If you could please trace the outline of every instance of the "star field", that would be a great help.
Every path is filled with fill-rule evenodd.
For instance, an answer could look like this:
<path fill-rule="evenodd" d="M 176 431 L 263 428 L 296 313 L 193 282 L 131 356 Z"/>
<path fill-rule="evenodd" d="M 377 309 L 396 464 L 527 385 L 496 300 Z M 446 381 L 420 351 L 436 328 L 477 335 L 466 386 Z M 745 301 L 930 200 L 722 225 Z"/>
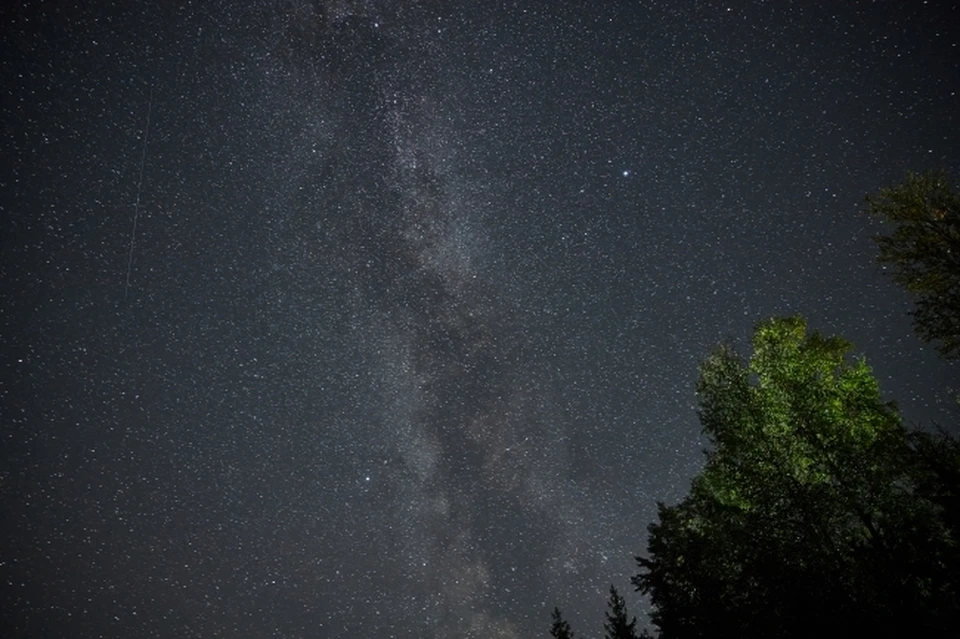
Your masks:
<path fill-rule="evenodd" d="M 554 604 L 584 634 L 598 629 L 611 582 L 645 623 L 645 605 L 627 585 L 659 501 L 679 500 L 703 461 L 693 386 L 699 362 L 721 339 L 743 344 L 757 321 L 772 315 L 803 314 L 813 328 L 850 339 L 911 423 L 951 425 L 957 370 L 912 336 L 909 299 L 875 264 L 871 236 L 882 228 L 858 211 L 864 195 L 931 167 L 960 176 L 960 46 L 948 25 L 960 21 L 960 7 L 949 2 L 423 2 L 356 0 L 148 3 L 107 1 L 86 3 L 23 2 L 0 10 L 0 274 L 0 505 L 0 610 L 7 637 L 544 637 Z"/>

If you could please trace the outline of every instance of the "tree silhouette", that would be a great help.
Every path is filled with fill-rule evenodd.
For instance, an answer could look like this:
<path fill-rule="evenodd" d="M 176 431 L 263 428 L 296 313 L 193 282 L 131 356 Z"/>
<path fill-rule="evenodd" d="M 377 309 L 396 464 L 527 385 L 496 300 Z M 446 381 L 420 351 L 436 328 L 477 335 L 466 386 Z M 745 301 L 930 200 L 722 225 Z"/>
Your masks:
<path fill-rule="evenodd" d="M 628 623 L 628 618 L 625 601 L 619 594 L 616 588 L 611 584 L 610 591 L 610 596 L 608 602 L 608 609 L 604 626 L 606 632 L 605 639 L 639 639 L 636 633 L 636 617 L 633 617 Z"/>
<path fill-rule="evenodd" d="M 874 237 L 879 249 L 878 262 L 893 267 L 893 279 L 915 297 L 914 324 L 917 334 L 927 342 L 937 342 L 939 351 L 947 359 L 960 359 L 960 198 L 951 190 L 943 173 L 909 174 L 904 184 L 881 190 L 878 194 L 867 198 L 867 212 L 877 216 L 894 225 L 892 233 Z"/>
<path fill-rule="evenodd" d="M 552 613 L 552 625 L 550 635 L 556 639 L 574 639 L 574 634 L 568 622 L 563 619 L 561 612 L 556 606 Z"/>

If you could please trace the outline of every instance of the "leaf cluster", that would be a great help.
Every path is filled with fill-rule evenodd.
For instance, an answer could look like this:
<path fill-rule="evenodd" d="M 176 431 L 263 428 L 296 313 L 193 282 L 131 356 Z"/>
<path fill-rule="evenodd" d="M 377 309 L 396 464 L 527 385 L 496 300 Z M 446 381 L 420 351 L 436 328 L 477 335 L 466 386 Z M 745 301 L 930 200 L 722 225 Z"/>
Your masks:
<path fill-rule="evenodd" d="M 917 333 L 925 341 L 936 342 L 942 355 L 949 359 L 960 358 L 960 197 L 952 191 L 944 173 L 909 174 L 903 184 L 882 190 L 866 199 L 866 211 L 888 222 L 893 232 L 873 238 L 879 249 L 878 262 L 893 268 L 893 279 L 915 297 L 914 322 Z"/>

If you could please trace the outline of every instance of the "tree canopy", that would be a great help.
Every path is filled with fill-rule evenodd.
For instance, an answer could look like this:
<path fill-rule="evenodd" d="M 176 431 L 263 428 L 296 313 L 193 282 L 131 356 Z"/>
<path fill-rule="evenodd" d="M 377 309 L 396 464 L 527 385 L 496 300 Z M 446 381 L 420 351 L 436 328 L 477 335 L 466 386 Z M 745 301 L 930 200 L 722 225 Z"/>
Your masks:
<path fill-rule="evenodd" d="M 947 434 L 905 429 L 895 404 L 883 400 L 876 380 L 863 358 L 851 358 L 852 345 L 842 339 L 809 332 L 801 317 L 762 321 L 753 333 L 751 357 L 744 359 L 729 345 L 720 346 L 702 362 L 697 387 L 700 421 L 709 443 L 704 468 L 693 480 L 689 494 L 675 506 L 658 503 L 658 520 L 648 526 L 647 556 L 636 557 L 639 573 L 631 579 L 637 590 L 650 597 L 653 621 L 663 639 L 705 637 L 788 637 L 837 636 L 844 627 L 865 635 L 952 637 L 960 626 L 960 442 Z M 903 183 L 866 198 L 866 211 L 890 224 L 890 232 L 876 236 L 879 263 L 891 268 L 893 279 L 914 296 L 913 320 L 918 337 L 935 345 L 946 359 L 960 359 L 960 198 L 941 173 L 909 174 Z M 623 600 L 612 586 L 605 627 L 607 637 L 635 637 L 635 619 L 628 624 Z M 555 610 L 555 627 L 564 623 Z"/>
<path fill-rule="evenodd" d="M 909 174 L 904 184 L 882 190 L 878 194 L 867 198 L 867 211 L 893 225 L 892 233 L 874 238 L 879 248 L 878 262 L 893 267 L 893 279 L 915 297 L 914 326 L 919 336 L 927 342 L 936 342 L 941 354 L 948 359 L 960 359 L 960 197 L 952 191 L 943 173 Z"/>
<path fill-rule="evenodd" d="M 932 636 L 958 622 L 957 576 L 960 572 L 957 549 L 956 504 L 957 448 L 948 438 L 907 433 L 893 404 L 883 401 L 877 383 L 864 359 L 850 360 L 851 345 L 842 339 L 807 333 L 805 322 L 797 317 L 761 322 L 753 336 L 753 357 L 744 362 L 729 345 L 717 349 L 702 364 L 697 388 L 700 420 L 711 445 L 702 474 L 695 478 L 689 495 L 676 506 L 658 505 L 660 519 L 649 526 L 648 555 L 637 559 L 640 572 L 632 582 L 652 599 L 654 621 L 664 637 L 801 637 L 819 635 L 842 619 L 845 626 L 882 636 L 904 633 Z"/>

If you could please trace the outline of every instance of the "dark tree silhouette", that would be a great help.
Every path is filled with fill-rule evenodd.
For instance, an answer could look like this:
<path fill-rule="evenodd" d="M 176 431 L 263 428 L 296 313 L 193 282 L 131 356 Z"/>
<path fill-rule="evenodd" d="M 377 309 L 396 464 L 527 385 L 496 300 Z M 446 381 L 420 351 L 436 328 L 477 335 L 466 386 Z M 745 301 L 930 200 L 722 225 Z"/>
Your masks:
<path fill-rule="evenodd" d="M 636 633 L 636 617 L 633 617 L 629 622 L 625 601 L 619 594 L 616 588 L 611 584 L 610 591 L 610 596 L 608 602 L 608 609 L 604 626 L 606 632 L 605 639 L 639 639 Z"/>
<path fill-rule="evenodd" d="M 552 625 L 550 635 L 556 639 L 574 639 L 574 634 L 568 622 L 563 619 L 561 612 L 556 606 L 552 613 Z"/>
<path fill-rule="evenodd" d="M 652 598 L 652 618 L 664 639 L 695 637 L 818 637 L 831 628 L 856 628 L 861 635 L 948 637 L 960 621 L 958 598 L 957 478 L 960 474 L 960 446 L 950 438 L 907 433 L 894 406 L 882 400 L 876 380 L 864 361 L 846 361 L 851 345 L 840 339 L 808 334 L 801 318 L 761 322 L 753 338 L 753 358 L 744 363 L 730 347 L 721 347 L 702 363 L 698 385 L 701 424 L 712 445 L 703 472 L 694 480 L 689 495 L 676 506 L 659 505 L 659 520 L 649 526 L 648 556 L 637 558 L 640 571 L 632 583 Z"/>
<path fill-rule="evenodd" d="M 924 341 L 937 343 L 938 349 L 946 359 L 960 359 L 960 197 L 952 191 L 943 173 L 909 174 L 904 184 L 881 190 L 878 194 L 867 198 L 867 211 L 893 225 L 890 235 L 879 235 L 874 238 L 879 248 L 878 262 L 893 267 L 893 279 L 915 297 L 915 308 L 912 313 L 916 332 Z"/>

